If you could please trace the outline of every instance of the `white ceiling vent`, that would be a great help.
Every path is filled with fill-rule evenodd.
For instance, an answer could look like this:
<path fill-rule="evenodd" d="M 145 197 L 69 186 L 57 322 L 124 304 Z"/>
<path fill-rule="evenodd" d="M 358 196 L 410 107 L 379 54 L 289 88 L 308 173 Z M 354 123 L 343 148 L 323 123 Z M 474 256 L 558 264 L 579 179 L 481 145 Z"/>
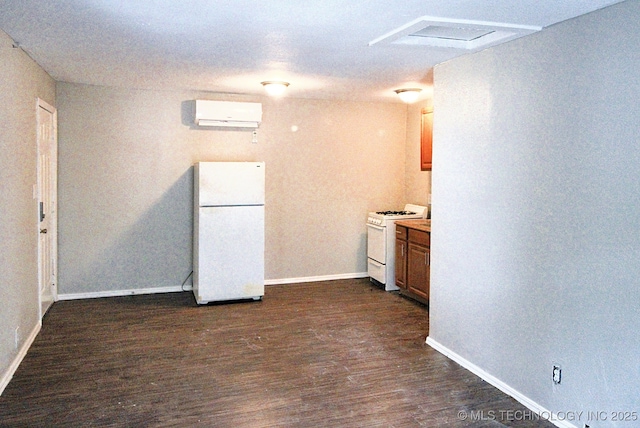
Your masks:
<path fill-rule="evenodd" d="M 370 42 L 369 46 L 380 44 L 388 44 L 422 46 L 449 48 L 468 50 L 476 50 L 495 45 L 539 31 L 543 27 L 495 22 L 440 18 L 436 17 L 423 16 Z"/>

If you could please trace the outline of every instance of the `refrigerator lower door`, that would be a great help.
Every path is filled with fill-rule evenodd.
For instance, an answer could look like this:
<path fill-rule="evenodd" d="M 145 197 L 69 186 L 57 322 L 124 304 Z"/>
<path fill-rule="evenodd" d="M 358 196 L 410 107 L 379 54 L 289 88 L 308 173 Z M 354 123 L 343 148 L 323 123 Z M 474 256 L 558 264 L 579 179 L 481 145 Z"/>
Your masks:
<path fill-rule="evenodd" d="M 224 207 L 200 207 L 197 213 L 198 217 L 194 251 L 194 294 L 199 305 L 211 302 L 244 299 L 261 299 L 264 294 L 264 206 L 226 206 Z"/>

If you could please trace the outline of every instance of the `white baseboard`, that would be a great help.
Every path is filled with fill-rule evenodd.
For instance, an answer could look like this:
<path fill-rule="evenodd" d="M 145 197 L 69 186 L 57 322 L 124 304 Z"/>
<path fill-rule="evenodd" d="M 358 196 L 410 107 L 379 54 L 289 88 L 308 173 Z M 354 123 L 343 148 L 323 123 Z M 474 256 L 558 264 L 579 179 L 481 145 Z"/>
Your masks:
<path fill-rule="evenodd" d="M 20 349 L 18 353 L 10 365 L 8 369 L 3 375 L 0 381 L 0 396 L 4 390 L 11 380 L 16 371 L 24 358 L 33 342 L 40 331 L 42 325 L 41 321 L 39 321 L 28 336 Z"/>
<path fill-rule="evenodd" d="M 427 336 L 426 343 L 436 350 L 495 387 L 506 394 L 510 396 L 541 417 L 547 420 L 560 428 L 579 428 L 565 420 L 560 420 L 554 417 L 555 414 L 546 409 L 508 385 L 446 347 L 442 345 L 430 337 Z"/>
<path fill-rule="evenodd" d="M 133 295 L 152 294 L 176 292 L 191 291 L 193 285 L 185 285 L 183 286 L 159 287 L 153 288 L 131 289 L 101 291 L 77 293 L 66 293 L 58 294 L 58 300 L 74 300 L 95 298 L 124 296 Z M 265 285 L 273 285 L 298 283 L 324 281 L 344 279 L 352 279 L 369 277 L 367 272 L 362 272 L 358 273 L 354 273 L 292 278 L 265 280 Z"/>
<path fill-rule="evenodd" d="M 337 274 L 332 275 L 328 275 L 305 277 L 285 278 L 279 279 L 265 280 L 265 285 L 273 285 L 288 284 L 297 283 L 314 282 L 335 280 L 346 279 L 351 279 L 364 278 L 369 276 L 367 272 L 361 272 L 359 273 Z"/>
<path fill-rule="evenodd" d="M 192 286 L 183 286 L 185 287 L 180 286 L 160 287 L 151 288 L 131 289 L 100 291 L 92 292 L 74 293 L 58 294 L 58 300 L 72 300 L 96 298 L 126 296 L 131 295 L 154 294 L 175 292 L 190 291 Z"/>

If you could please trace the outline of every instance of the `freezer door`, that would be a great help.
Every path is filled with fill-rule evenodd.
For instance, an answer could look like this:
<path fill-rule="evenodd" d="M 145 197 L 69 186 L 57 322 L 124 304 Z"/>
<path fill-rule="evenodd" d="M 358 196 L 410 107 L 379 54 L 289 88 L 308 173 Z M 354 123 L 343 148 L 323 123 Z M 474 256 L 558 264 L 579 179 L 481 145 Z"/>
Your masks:
<path fill-rule="evenodd" d="M 194 169 L 195 193 L 197 206 L 222 206 L 245 205 L 264 205 L 265 197 L 265 164 L 261 162 L 200 162 L 195 165 Z"/>
<path fill-rule="evenodd" d="M 198 210 L 198 227 L 197 246 L 194 250 L 194 293 L 198 303 L 252 298 L 259 299 L 264 295 L 264 206 L 244 206 L 242 207 L 203 207 Z"/>

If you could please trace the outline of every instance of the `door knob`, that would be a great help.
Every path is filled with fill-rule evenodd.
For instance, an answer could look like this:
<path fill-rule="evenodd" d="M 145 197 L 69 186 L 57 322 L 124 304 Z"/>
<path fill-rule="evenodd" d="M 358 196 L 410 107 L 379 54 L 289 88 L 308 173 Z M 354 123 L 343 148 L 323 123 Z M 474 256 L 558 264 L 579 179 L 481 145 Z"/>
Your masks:
<path fill-rule="evenodd" d="M 40 229 L 40 233 L 42 234 L 46 234 L 47 233 L 47 229 Z"/>

